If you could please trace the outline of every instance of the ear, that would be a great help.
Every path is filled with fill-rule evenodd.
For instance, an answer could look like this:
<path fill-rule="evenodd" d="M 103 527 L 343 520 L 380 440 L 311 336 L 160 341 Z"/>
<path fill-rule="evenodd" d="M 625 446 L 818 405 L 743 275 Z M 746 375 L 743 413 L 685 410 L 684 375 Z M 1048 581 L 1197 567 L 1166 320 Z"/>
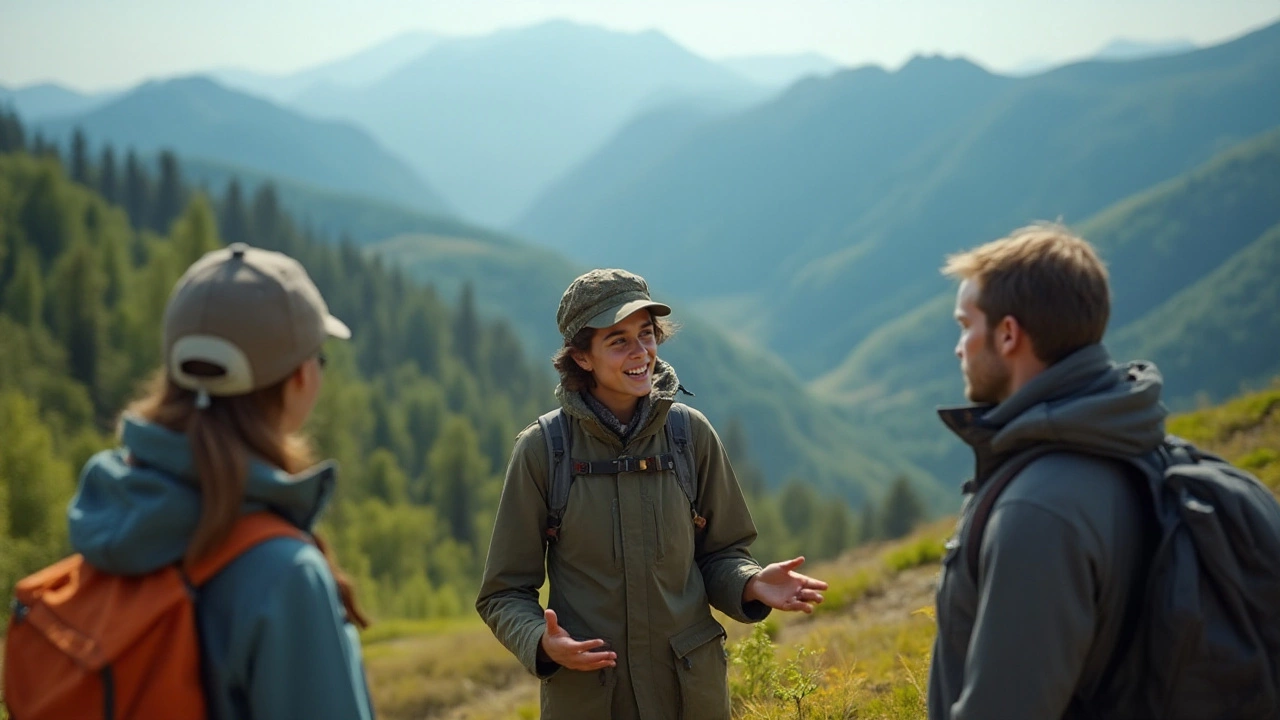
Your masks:
<path fill-rule="evenodd" d="M 314 382 L 313 367 L 314 363 L 309 360 L 296 368 L 287 379 L 288 384 L 292 386 L 294 390 L 304 390 L 310 383 Z"/>
<path fill-rule="evenodd" d="M 570 354 L 574 361 L 586 372 L 592 372 L 592 368 L 590 360 L 588 356 L 580 350 L 574 348 L 570 350 Z"/>
<path fill-rule="evenodd" d="M 1009 357 L 1018 352 L 1019 348 L 1027 343 L 1029 339 L 1017 320 L 1013 315 L 1007 315 L 999 322 L 994 331 L 994 343 L 996 348 L 1002 356 Z"/>

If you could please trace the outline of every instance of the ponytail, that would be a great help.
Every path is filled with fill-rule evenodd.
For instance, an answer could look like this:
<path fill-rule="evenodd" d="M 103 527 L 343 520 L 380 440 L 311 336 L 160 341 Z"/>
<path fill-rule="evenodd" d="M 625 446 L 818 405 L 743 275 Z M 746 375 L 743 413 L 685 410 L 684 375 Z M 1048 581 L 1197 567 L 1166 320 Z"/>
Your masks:
<path fill-rule="evenodd" d="M 278 420 L 283 409 L 285 380 L 273 386 L 244 395 L 215 398 L 203 408 L 196 407 L 196 394 L 175 384 L 162 372 L 152 382 L 147 393 L 129 407 L 129 412 L 172 431 L 185 433 L 191 448 L 195 473 L 201 497 L 201 514 L 184 557 L 184 563 L 189 566 L 215 549 L 225 541 L 241 515 L 251 455 L 291 474 L 299 473 L 315 463 L 309 443 L 304 437 L 281 433 Z M 313 533 L 313 542 L 325 557 L 349 621 L 364 630 L 371 623 L 357 605 L 353 583 L 340 568 L 323 540 Z"/>

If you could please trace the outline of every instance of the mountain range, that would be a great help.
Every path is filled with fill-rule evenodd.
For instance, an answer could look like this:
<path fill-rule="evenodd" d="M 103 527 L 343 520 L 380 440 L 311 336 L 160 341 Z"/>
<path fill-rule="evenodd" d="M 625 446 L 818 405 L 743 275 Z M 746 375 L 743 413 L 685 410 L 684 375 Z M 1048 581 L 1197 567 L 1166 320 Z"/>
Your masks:
<path fill-rule="evenodd" d="M 693 54 L 657 31 L 627 34 L 557 20 L 532 27 L 440 43 L 375 83 L 354 88 L 316 87 L 294 99 L 293 106 L 319 117 L 340 118 L 361 124 L 439 186 L 461 213 L 484 224 L 503 226 L 522 212 L 540 188 L 591 153 L 632 116 L 648 106 L 687 96 L 720 98 L 746 105 L 769 92 L 722 66 Z"/>
<path fill-rule="evenodd" d="M 170 147 L 185 157 L 205 158 L 349 194 L 391 202 L 425 212 L 449 213 L 449 206 L 420 175 L 380 145 L 363 130 L 348 123 L 310 119 L 262 99 L 226 88 L 205 77 L 196 76 L 164 81 L 149 82 L 88 111 L 33 123 L 39 132 L 65 143 L 76 128 L 83 130 L 92 144 L 111 142 L 121 151 L 128 146 L 146 154 Z"/>
<path fill-rule="evenodd" d="M 628 266 L 682 293 L 718 319 L 763 342 L 806 378 L 817 378 L 837 367 L 879 328 L 909 313 L 946 287 L 937 270 L 945 253 L 989 240 L 1038 218 L 1080 221 L 1117 201 L 1191 169 L 1229 146 L 1280 124 L 1280 93 L 1271 92 L 1280 76 L 1280 25 L 1274 25 L 1229 43 L 1181 55 L 1129 62 L 1085 62 L 1024 80 L 997 76 L 961 59 L 917 58 L 895 73 L 867 67 L 801 81 L 770 102 L 699 125 L 649 149 L 647 165 L 584 162 L 592 171 L 562 183 L 526 214 L 515 230 L 584 263 Z M 575 206 L 569 198 L 600 196 L 605 197 Z"/>

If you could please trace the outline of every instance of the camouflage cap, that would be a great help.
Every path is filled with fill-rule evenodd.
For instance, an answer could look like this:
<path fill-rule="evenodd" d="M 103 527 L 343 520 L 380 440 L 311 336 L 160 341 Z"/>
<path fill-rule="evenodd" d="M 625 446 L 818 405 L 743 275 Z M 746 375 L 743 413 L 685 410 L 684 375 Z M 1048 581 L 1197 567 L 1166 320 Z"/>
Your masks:
<path fill-rule="evenodd" d="M 622 269 L 597 269 L 588 272 L 575 279 L 563 294 L 557 313 L 558 328 L 567 344 L 583 327 L 606 328 L 619 322 L 640 309 L 648 308 L 656 316 L 666 316 L 672 312 L 669 306 L 651 300 L 646 281 L 641 277 Z"/>

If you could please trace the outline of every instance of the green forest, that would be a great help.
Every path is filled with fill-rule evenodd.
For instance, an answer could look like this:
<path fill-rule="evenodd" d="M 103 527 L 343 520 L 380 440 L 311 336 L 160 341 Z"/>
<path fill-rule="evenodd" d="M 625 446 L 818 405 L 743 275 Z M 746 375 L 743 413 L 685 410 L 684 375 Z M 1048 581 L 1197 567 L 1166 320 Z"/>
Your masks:
<path fill-rule="evenodd" d="M 420 619 L 470 613 L 512 439 L 525 425 L 553 404 L 551 365 L 527 354 L 509 323 L 480 316 L 470 284 L 448 299 L 345 241 L 321 237 L 289 216 L 271 183 L 246 192 L 234 176 L 218 189 L 194 187 L 184 179 L 180 157 L 165 151 L 152 161 L 107 145 L 92 151 L 82 132 L 64 150 L 28 133 L 12 112 L 0 114 L 0 429 L 7 440 L 0 447 L 0 587 L 7 593 L 17 579 L 69 553 L 64 512 L 81 466 L 93 453 L 112 446 L 119 412 L 160 365 L 160 314 L 174 282 L 193 260 L 224 242 L 243 242 L 288 253 L 304 263 L 335 313 L 354 329 L 352 343 L 331 342 L 324 390 L 308 429 L 320 453 L 340 461 L 339 492 L 321 527 L 375 619 Z M 861 540 L 905 535 L 925 514 L 925 506 L 904 477 L 876 504 L 866 503 L 857 515 L 843 502 L 821 497 L 805 482 L 767 483 L 749 454 L 742 424 L 734 420 L 720 430 L 751 501 L 761 535 L 756 551 L 765 562 L 803 551 L 813 559 L 832 557 Z"/>

